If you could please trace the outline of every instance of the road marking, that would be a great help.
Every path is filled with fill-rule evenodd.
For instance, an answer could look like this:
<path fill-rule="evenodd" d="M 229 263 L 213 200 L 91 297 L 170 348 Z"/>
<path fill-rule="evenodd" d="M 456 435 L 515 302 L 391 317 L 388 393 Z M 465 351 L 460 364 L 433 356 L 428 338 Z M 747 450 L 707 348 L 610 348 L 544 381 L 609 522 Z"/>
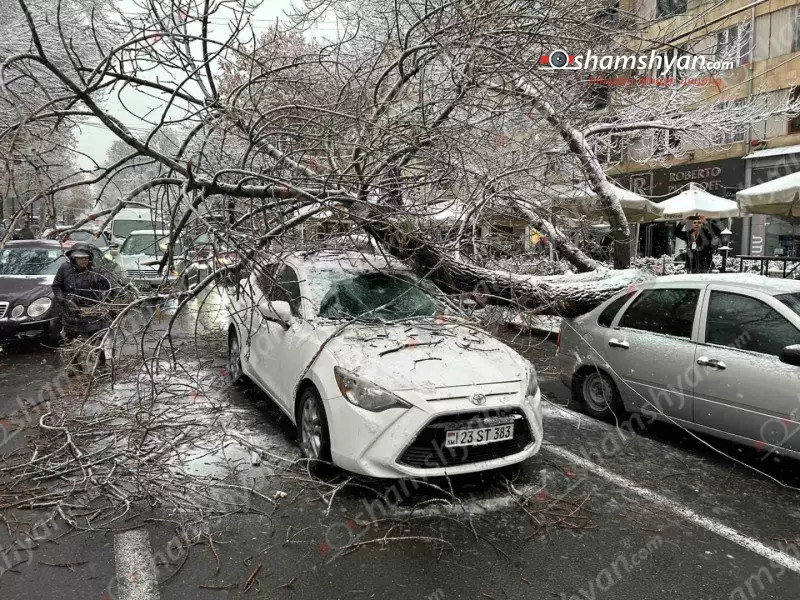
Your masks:
<path fill-rule="evenodd" d="M 143 529 L 137 529 L 117 534 L 114 539 L 117 582 L 119 587 L 118 600 L 159 600 L 159 594 L 155 566 L 147 531 Z"/>
<path fill-rule="evenodd" d="M 548 446 L 543 449 L 569 461 L 574 464 L 626 490 L 634 493 L 654 504 L 659 506 L 694 524 L 733 542 L 738 545 L 794 572 L 800 573 L 800 560 L 744 534 L 714 519 L 703 516 L 677 502 L 657 493 L 580 456 L 559 446 Z"/>

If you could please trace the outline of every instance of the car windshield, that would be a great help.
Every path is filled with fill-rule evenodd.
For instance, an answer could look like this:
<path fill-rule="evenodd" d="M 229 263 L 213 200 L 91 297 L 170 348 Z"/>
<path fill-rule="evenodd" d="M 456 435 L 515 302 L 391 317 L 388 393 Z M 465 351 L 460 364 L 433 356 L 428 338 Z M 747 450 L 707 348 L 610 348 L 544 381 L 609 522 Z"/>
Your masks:
<path fill-rule="evenodd" d="M 162 256 L 166 251 L 169 240 L 168 236 L 162 236 L 141 234 L 137 235 L 132 235 L 127 238 L 120 250 L 120 254 L 129 255 L 135 255 L 144 254 L 150 256 Z M 176 241 L 173 251 L 173 255 L 181 254 L 182 250 L 180 243 Z"/>
<path fill-rule="evenodd" d="M 776 298 L 785 304 L 790 308 L 797 314 L 800 315 L 800 293 L 791 293 L 789 294 L 785 294 L 777 295 Z"/>
<path fill-rule="evenodd" d="M 408 274 L 371 272 L 361 273 L 326 271 L 314 272 L 312 290 L 324 291 L 319 302 L 319 316 L 331 319 L 346 319 L 359 318 L 363 320 L 378 321 L 399 320 L 415 317 L 432 316 L 436 313 L 437 305 L 433 298 L 419 288 L 421 284 L 413 282 Z"/>
<path fill-rule="evenodd" d="M 157 229 L 164 229 L 165 225 L 161 222 L 153 222 L 149 220 L 135 220 L 115 219 L 112 224 L 112 231 L 114 235 L 120 238 L 127 238 L 133 231 L 141 229 L 148 229 L 152 228 Z"/>
<path fill-rule="evenodd" d="M 66 260 L 62 253 L 59 249 L 32 248 L 6 248 L 0 257 L 0 275 L 52 275 L 56 273 L 60 265 Z"/>

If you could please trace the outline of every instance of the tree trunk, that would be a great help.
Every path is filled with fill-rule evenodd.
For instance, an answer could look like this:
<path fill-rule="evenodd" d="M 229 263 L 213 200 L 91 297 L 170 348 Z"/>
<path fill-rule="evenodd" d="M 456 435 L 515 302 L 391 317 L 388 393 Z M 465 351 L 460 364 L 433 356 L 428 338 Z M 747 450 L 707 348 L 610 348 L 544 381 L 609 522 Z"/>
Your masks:
<path fill-rule="evenodd" d="M 613 256 L 613 264 L 615 269 L 626 269 L 630 267 L 631 263 L 631 236 L 618 229 L 614 231 Z"/>

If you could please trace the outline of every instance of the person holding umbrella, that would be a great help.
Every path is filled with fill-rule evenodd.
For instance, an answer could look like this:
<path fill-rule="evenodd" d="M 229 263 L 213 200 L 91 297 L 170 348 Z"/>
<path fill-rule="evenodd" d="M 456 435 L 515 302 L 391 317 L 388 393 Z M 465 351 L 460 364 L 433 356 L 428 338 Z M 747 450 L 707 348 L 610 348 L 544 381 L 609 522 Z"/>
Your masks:
<path fill-rule="evenodd" d="M 719 240 L 704 214 L 685 217 L 683 231 L 677 234 L 686 241 L 687 245 L 685 253 L 686 269 L 688 273 L 707 273 L 711 271 L 714 251 L 719 244 Z"/>

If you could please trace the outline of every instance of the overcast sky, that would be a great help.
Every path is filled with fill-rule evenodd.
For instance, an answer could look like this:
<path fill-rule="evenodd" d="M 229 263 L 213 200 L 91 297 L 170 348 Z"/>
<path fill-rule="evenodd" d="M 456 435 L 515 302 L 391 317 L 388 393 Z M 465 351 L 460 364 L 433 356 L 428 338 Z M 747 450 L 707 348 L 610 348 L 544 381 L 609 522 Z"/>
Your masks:
<path fill-rule="evenodd" d="M 142 116 L 162 104 L 158 100 L 126 88 L 122 96 L 126 110 L 116 96 L 109 97 L 105 104 L 106 109 L 113 115 L 135 131 L 140 130 L 147 125 L 133 116 L 129 112 Z M 91 119 L 81 126 L 77 136 L 78 142 L 78 150 L 88 155 L 102 165 L 107 152 L 116 137 L 106 129 L 95 119 Z M 291 0 L 265 0 L 253 15 L 253 21 L 254 27 L 264 27 L 278 19 L 283 18 L 285 10 L 291 6 Z M 140 12 L 132 3 L 123 0 L 119 5 L 124 12 Z M 90 159 L 83 157 L 79 162 L 80 166 L 84 168 L 94 168 Z M 147 75 L 152 78 L 152 73 Z"/>

